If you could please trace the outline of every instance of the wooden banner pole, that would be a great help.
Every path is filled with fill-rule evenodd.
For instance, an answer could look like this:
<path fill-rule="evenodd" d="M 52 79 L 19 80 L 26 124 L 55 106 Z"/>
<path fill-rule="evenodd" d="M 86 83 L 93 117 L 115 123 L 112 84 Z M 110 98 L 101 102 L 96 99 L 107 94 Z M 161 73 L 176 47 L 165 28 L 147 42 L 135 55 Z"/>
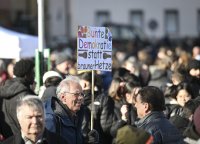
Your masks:
<path fill-rule="evenodd" d="M 92 93 L 91 98 L 91 131 L 93 129 L 94 123 L 94 72 L 96 71 L 92 70 L 92 84 L 91 95 Z"/>

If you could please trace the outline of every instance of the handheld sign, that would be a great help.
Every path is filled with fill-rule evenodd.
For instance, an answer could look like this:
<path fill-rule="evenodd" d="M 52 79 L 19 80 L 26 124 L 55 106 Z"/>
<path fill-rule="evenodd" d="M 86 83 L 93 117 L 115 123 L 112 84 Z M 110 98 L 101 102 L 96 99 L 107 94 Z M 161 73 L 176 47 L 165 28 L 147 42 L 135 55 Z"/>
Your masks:
<path fill-rule="evenodd" d="M 94 70 L 107 71 L 111 71 L 112 69 L 112 35 L 110 31 L 107 27 L 99 27 L 83 26 L 79 26 L 78 28 L 77 41 L 77 70 L 92 70 L 92 87 L 91 91 L 92 95 L 91 100 L 91 130 L 93 129 L 93 125 L 94 125 L 93 121 L 94 113 Z"/>
<path fill-rule="evenodd" d="M 98 27 L 84 26 L 80 26 L 78 27 L 77 46 L 77 69 L 80 70 L 92 70 L 111 71 L 112 69 L 112 35 L 110 31 L 107 27 Z"/>

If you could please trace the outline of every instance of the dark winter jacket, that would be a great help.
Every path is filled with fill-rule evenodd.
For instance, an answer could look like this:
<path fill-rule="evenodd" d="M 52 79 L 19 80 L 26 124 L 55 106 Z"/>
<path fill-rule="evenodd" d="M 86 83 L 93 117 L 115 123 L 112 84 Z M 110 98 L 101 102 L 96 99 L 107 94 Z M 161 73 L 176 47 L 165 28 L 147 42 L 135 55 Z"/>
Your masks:
<path fill-rule="evenodd" d="M 190 120 L 186 118 L 183 118 L 185 117 L 178 115 L 174 115 L 176 116 L 172 116 L 169 120 L 174 126 L 176 126 L 177 129 L 183 134 L 183 133 L 190 123 Z"/>
<path fill-rule="evenodd" d="M 176 115 L 182 116 L 183 111 L 183 107 L 182 107 L 178 104 L 166 104 L 165 107 L 166 105 L 166 110 L 164 112 L 166 116 L 168 119 Z"/>
<path fill-rule="evenodd" d="M 110 129 L 112 124 L 113 110 L 113 105 L 111 100 L 110 97 L 107 96 L 103 94 L 97 96 L 94 101 L 94 129 L 98 131 L 100 144 L 110 144 L 112 140 L 112 138 L 110 134 Z M 90 125 L 91 119 L 90 121 L 91 113 L 91 93 L 87 93 L 85 98 L 84 101 L 84 117 L 82 125 L 83 134 L 86 139 L 88 133 L 90 130 Z"/>
<path fill-rule="evenodd" d="M 159 69 L 155 70 L 155 71 L 152 75 L 151 79 L 148 84 L 150 86 L 155 86 L 162 89 L 165 84 L 166 86 L 166 84 L 168 81 L 167 74 L 166 70 Z"/>
<path fill-rule="evenodd" d="M 47 100 L 53 96 L 57 97 L 56 96 L 56 88 L 58 87 L 54 86 L 50 86 L 46 88 L 41 98 L 41 99 L 43 102 Z"/>
<path fill-rule="evenodd" d="M 16 113 L 16 104 L 17 100 L 29 94 L 33 95 L 34 93 L 30 88 L 29 84 L 22 78 L 13 78 L 15 79 L 7 80 L 4 85 L 0 87 L 0 97 L 2 101 L 1 109 L 3 113 L 2 112 L 1 122 L 0 122 L 2 126 L 2 133 L 6 138 L 13 135 L 13 134 L 18 132 L 20 129 L 17 118 Z"/>
<path fill-rule="evenodd" d="M 189 82 L 191 85 L 192 92 L 193 96 L 193 98 L 195 98 L 199 96 L 200 96 L 200 78 L 197 78 L 192 76 L 188 76 L 186 77 Z"/>
<path fill-rule="evenodd" d="M 111 129 L 111 134 L 114 138 L 115 136 L 116 138 L 117 130 L 127 124 L 132 125 L 134 126 L 136 118 L 137 118 L 137 113 L 135 107 L 131 106 L 133 105 L 127 104 L 128 106 L 128 117 L 127 122 L 124 121 L 120 118 L 122 117 L 121 110 L 120 110 L 123 104 L 124 105 L 125 103 L 121 101 L 115 101 L 114 113 L 113 122 Z"/>
<path fill-rule="evenodd" d="M 151 134 L 154 138 L 154 144 L 182 144 L 183 142 L 183 138 L 179 131 L 168 121 L 162 112 L 151 112 L 151 113 L 147 115 L 143 118 L 139 120 L 137 124 L 136 124 L 138 128 L 141 128 L 145 130 Z"/>
<path fill-rule="evenodd" d="M 65 142 L 66 140 L 69 144 L 82 144 L 82 137 L 81 126 L 79 125 L 79 121 L 80 121 L 77 116 L 72 116 L 70 111 L 60 100 L 55 97 L 53 97 L 44 102 L 44 106 L 46 115 L 45 119 L 46 125 L 46 130 L 47 128 L 50 132 L 59 134 L 59 139 L 57 139 L 58 142 L 56 143 L 61 144 L 66 144 Z M 65 141 L 63 141 L 64 139 Z"/>
<path fill-rule="evenodd" d="M 62 79 L 65 79 L 67 75 L 68 74 L 65 74 L 61 72 L 57 69 L 56 68 L 53 70 L 57 72 L 61 75 Z"/>
<path fill-rule="evenodd" d="M 45 130 L 45 132 L 44 132 L 42 140 L 41 140 L 42 142 L 38 144 L 58 144 L 57 139 L 56 140 L 57 135 L 53 133 L 49 132 L 51 131 Z M 23 140 L 20 132 L 10 137 L 1 143 L 4 144 L 25 144 L 24 140 Z M 65 144 L 68 144 L 66 141 Z"/>
<path fill-rule="evenodd" d="M 192 140 L 196 141 L 200 139 L 200 135 L 196 132 L 195 127 L 192 123 L 189 127 L 188 125 L 188 128 L 184 131 L 183 136 Z"/>

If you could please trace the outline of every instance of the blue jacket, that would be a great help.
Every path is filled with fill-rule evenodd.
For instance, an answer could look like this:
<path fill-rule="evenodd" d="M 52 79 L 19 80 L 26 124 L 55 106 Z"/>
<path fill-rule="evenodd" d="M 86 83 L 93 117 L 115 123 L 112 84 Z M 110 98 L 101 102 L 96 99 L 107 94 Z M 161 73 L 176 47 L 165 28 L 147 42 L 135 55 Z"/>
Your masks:
<path fill-rule="evenodd" d="M 58 140 L 58 144 L 66 144 L 61 140 L 63 138 L 70 144 L 80 144 L 84 143 L 82 141 L 81 127 L 78 126 L 78 121 L 77 117 L 72 117 L 70 113 L 70 110 L 59 100 L 55 97 L 53 97 L 49 99 L 44 103 L 46 119 L 45 117 L 46 126 L 46 130 L 47 129 L 51 132 L 56 133 L 58 134 L 59 132 L 61 139 L 59 139 Z"/>
<path fill-rule="evenodd" d="M 164 115 L 163 112 L 151 112 L 151 113 L 147 115 L 143 118 L 139 120 L 137 124 L 136 124 L 138 128 L 141 128 L 145 130 L 151 134 L 154 138 L 154 144 L 180 144 L 184 143 L 183 140 L 183 138 L 181 134 L 169 121 Z"/>

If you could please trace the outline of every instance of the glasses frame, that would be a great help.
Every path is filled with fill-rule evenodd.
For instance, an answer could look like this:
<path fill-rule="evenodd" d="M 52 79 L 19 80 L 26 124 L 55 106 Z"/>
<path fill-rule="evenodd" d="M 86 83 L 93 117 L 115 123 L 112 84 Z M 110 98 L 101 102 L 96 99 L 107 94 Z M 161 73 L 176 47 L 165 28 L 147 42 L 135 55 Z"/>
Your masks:
<path fill-rule="evenodd" d="M 75 93 L 67 92 L 62 92 L 64 93 L 68 93 L 74 95 L 76 97 L 80 97 L 78 96 L 85 97 L 85 94 L 81 92 L 82 93 L 77 93 L 79 92 Z"/>

